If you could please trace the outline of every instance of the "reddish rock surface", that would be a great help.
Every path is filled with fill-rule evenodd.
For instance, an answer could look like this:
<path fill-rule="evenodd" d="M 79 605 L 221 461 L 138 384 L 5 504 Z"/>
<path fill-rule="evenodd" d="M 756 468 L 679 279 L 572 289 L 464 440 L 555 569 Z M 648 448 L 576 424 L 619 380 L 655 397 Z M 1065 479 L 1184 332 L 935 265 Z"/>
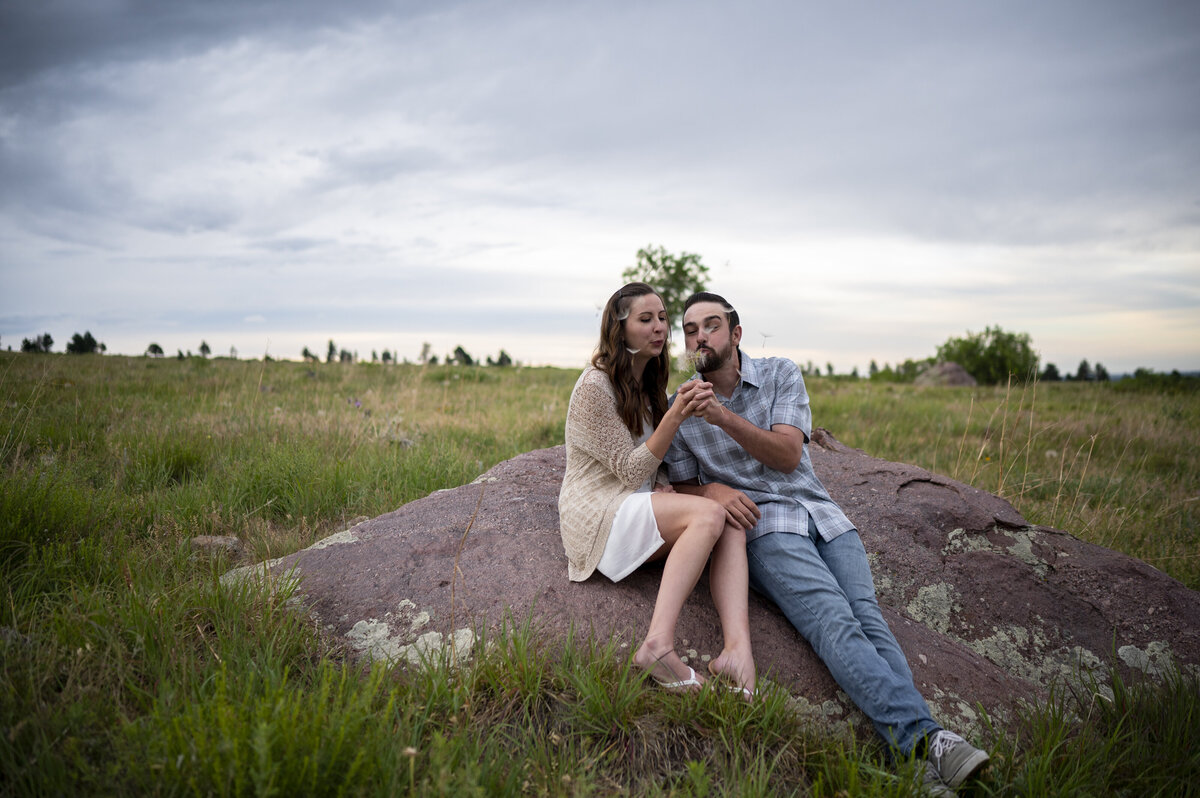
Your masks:
<path fill-rule="evenodd" d="M 1001 498 L 916 467 L 883 461 L 842 445 L 825 430 L 817 429 L 810 450 L 817 473 L 860 530 L 872 564 L 881 605 L 937 718 L 964 731 L 977 726 L 976 704 L 1003 721 L 1021 701 L 1037 701 L 1052 679 L 1075 680 L 1080 666 L 1116 666 L 1128 674 L 1157 672 L 1173 661 L 1185 667 L 1200 667 L 1200 595 L 1136 559 L 1077 540 L 1066 532 L 1030 525 Z M 563 447 L 532 451 L 495 466 L 472 484 L 437 492 L 282 559 L 241 570 L 242 574 L 266 567 L 276 576 L 295 570 L 304 600 L 329 632 L 343 636 L 364 655 L 402 659 L 455 642 L 464 652 L 472 640 L 471 630 L 533 615 L 544 632 L 561 636 L 569 626 L 634 643 L 650 617 L 661 569 L 649 566 L 617 585 L 597 575 L 583 583 L 569 583 L 558 529 L 557 496 L 564 464 Z M 751 623 L 759 672 L 788 687 L 802 708 L 835 721 L 854 712 L 821 663 L 773 605 L 751 596 Z M 719 624 L 703 579 L 685 609 L 678 628 L 680 647 L 699 668 L 720 650 Z"/>

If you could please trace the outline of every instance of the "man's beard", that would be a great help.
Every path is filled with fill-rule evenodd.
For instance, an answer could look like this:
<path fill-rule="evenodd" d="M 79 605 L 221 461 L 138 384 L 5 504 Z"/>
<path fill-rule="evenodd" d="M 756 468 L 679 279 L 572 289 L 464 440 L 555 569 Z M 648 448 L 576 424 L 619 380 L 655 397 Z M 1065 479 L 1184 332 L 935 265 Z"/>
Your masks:
<path fill-rule="evenodd" d="M 696 370 L 702 374 L 711 373 L 720 369 L 731 356 L 733 351 L 732 342 L 722 350 L 707 349 L 703 350 L 697 349 L 693 355 Z"/>

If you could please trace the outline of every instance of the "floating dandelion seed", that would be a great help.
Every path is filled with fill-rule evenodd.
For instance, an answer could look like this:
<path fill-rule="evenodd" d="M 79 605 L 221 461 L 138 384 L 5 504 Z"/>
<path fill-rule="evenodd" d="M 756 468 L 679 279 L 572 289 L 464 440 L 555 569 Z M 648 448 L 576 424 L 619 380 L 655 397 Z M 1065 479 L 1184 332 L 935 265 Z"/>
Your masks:
<path fill-rule="evenodd" d="M 706 354 L 699 350 L 695 350 L 684 353 L 683 359 L 685 366 L 695 371 L 699 372 L 706 359 Z"/>

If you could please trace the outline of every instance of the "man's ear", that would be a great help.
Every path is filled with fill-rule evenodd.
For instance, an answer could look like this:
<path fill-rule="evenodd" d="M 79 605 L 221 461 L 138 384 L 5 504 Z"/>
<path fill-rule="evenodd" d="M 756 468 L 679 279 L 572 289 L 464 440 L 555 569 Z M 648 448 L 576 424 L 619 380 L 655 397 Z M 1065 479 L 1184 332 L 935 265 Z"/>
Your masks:
<path fill-rule="evenodd" d="M 739 346 L 742 335 L 742 329 L 740 325 L 736 325 L 731 334 L 731 342 L 735 348 Z"/>

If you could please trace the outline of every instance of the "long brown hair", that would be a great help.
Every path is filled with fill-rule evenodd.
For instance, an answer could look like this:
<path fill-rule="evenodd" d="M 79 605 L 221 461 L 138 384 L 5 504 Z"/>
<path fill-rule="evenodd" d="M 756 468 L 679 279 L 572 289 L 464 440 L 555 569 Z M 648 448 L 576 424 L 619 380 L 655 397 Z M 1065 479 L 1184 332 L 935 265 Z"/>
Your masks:
<path fill-rule="evenodd" d="M 643 432 L 643 422 L 648 405 L 654 427 L 658 425 L 667 410 L 667 386 L 670 360 L 667 346 L 656 358 L 646 364 L 639 386 L 633 375 L 633 358 L 626 348 L 624 328 L 633 301 L 636 297 L 653 294 L 661 298 L 651 286 L 641 282 L 633 282 L 622 287 L 609 298 L 602 313 L 600 340 L 591 362 L 594 367 L 606 373 L 614 386 L 618 409 L 622 419 L 633 435 L 640 437 Z"/>

